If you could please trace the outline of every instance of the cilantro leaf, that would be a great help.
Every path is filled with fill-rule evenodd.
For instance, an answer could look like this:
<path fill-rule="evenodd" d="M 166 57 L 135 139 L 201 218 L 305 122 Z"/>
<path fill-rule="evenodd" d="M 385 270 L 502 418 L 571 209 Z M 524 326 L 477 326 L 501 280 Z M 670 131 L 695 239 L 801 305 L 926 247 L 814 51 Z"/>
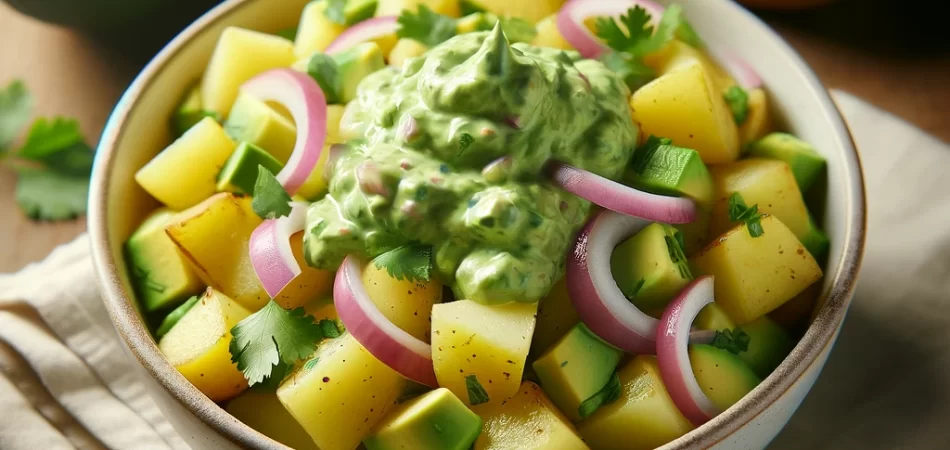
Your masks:
<path fill-rule="evenodd" d="M 275 391 L 291 371 L 294 366 L 282 361 L 272 368 L 270 375 L 265 377 L 262 381 L 254 386 L 255 388 L 270 391 Z"/>
<path fill-rule="evenodd" d="M 758 208 L 757 204 L 750 207 L 746 205 L 740 193 L 734 192 L 730 197 L 728 203 L 728 213 L 730 221 L 735 222 L 745 222 L 752 237 L 758 237 L 764 234 L 764 230 L 761 226 L 761 214 L 758 213 Z"/>
<path fill-rule="evenodd" d="M 196 295 L 192 297 L 177 307 L 164 318 L 157 329 L 155 335 L 159 340 L 171 330 L 185 315 L 189 311 L 195 306 L 199 299 Z"/>
<path fill-rule="evenodd" d="M 730 108 L 732 112 L 734 120 L 737 125 L 742 125 L 747 119 L 749 111 L 749 97 L 747 92 L 742 88 L 736 85 L 732 85 L 723 95 L 723 97 Z"/>
<path fill-rule="evenodd" d="M 620 396 L 622 392 L 622 388 L 620 383 L 619 376 L 615 372 L 608 381 L 606 385 L 599 391 L 584 401 L 579 405 L 578 410 L 580 417 L 584 419 L 590 416 L 601 406 L 616 401 Z"/>
<path fill-rule="evenodd" d="M 663 138 L 651 135 L 644 143 L 635 150 L 631 163 L 632 165 L 632 169 L 638 174 L 643 174 L 657 150 L 664 145 L 672 145 L 672 140 L 668 138 Z"/>
<path fill-rule="evenodd" d="M 603 54 L 600 58 L 601 62 L 609 69 L 616 73 L 625 83 L 631 90 L 635 90 L 644 85 L 657 76 L 656 72 L 645 64 L 641 59 L 635 58 L 628 53 L 611 51 Z"/>
<path fill-rule="evenodd" d="M 490 401 L 488 394 L 478 380 L 476 375 L 470 375 L 465 377 L 466 386 L 469 399 L 469 404 L 472 406 L 485 403 Z"/>
<path fill-rule="evenodd" d="M 336 338 L 342 335 L 341 330 L 337 327 L 337 323 L 333 320 L 327 319 L 323 319 L 317 324 L 320 326 L 322 333 L 325 338 Z"/>
<path fill-rule="evenodd" d="M 328 4 L 323 14 L 332 22 L 342 25 L 346 25 L 347 23 L 345 12 L 345 8 L 348 0 L 327 0 Z"/>
<path fill-rule="evenodd" d="M 510 43 L 514 43 L 519 42 L 528 43 L 532 42 L 537 35 L 537 31 L 535 26 L 525 20 L 514 17 L 509 18 L 501 18 L 498 20 L 501 24 L 502 30 L 508 39 Z"/>
<path fill-rule="evenodd" d="M 688 45 L 701 50 L 705 45 L 703 41 L 690 23 L 684 18 L 680 21 L 680 25 L 676 32 L 676 37 Z"/>
<path fill-rule="evenodd" d="M 397 37 L 402 38 L 410 38 L 431 47 L 435 46 L 455 36 L 456 32 L 456 19 L 433 12 L 426 4 L 419 4 L 417 11 L 403 10 L 397 21 L 400 26 L 397 31 Z"/>
<path fill-rule="evenodd" d="M 232 360 L 251 385 L 257 384 L 276 374 L 275 369 L 282 364 L 292 365 L 297 361 L 308 357 L 316 351 L 317 344 L 323 337 L 322 329 L 301 307 L 288 311 L 272 300 L 260 310 L 244 319 L 231 329 L 232 339 L 229 348 Z"/>
<path fill-rule="evenodd" d="M 17 202 L 26 215 L 32 219 L 53 221 L 70 219 L 86 213 L 89 184 L 88 177 L 76 176 L 58 173 L 53 171 L 30 168 L 22 168 L 17 170 L 18 174 L 15 197 Z"/>
<path fill-rule="evenodd" d="M 638 55 L 637 48 L 650 39 L 653 34 L 653 27 L 650 23 L 651 17 L 644 8 L 638 5 L 633 8 L 628 9 L 627 13 L 617 18 L 626 29 L 627 33 L 612 17 L 597 17 L 596 22 L 596 35 L 605 41 L 609 47 L 617 51 Z"/>
<path fill-rule="evenodd" d="M 18 151 L 18 156 L 33 160 L 42 160 L 50 155 L 64 150 L 78 144 L 82 144 L 84 140 L 76 120 L 58 117 L 50 121 L 44 118 L 37 119 L 31 127 L 24 146 Z"/>
<path fill-rule="evenodd" d="M 338 64 L 334 58 L 320 52 L 312 54 L 307 66 L 307 72 L 318 84 L 326 97 L 327 103 L 339 103 L 342 81 Z"/>
<path fill-rule="evenodd" d="M 737 355 L 741 352 L 748 351 L 748 347 L 751 340 L 750 336 L 740 328 L 732 330 L 726 329 L 717 332 L 711 343 L 712 346 L 725 350 Z"/>
<path fill-rule="evenodd" d="M 30 117 L 33 105 L 33 101 L 32 97 L 26 89 L 25 84 L 19 80 L 13 80 L 4 88 L 0 89 L 0 153 L 6 150 L 19 133 L 22 128 L 28 121 Z"/>
<path fill-rule="evenodd" d="M 378 268 L 385 268 L 390 276 L 398 280 L 419 281 L 429 281 L 432 268 L 432 246 L 416 244 L 417 245 L 406 245 L 384 253 L 376 257 L 373 261 L 374 265 Z"/>
<path fill-rule="evenodd" d="M 645 278 L 640 278 L 635 285 L 631 288 L 627 290 L 622 292 L 625 297 L 629 300 L 635 299 L 639 292 L 645 284 Z"/>
<path fill-rule="evenodd" d="M 470 147 L 473 142 L 474 144 L 474 139 L 472 135 L 468 133 L 462 133 L 459 138 L 459 154 L 463 153 Z"/>
<path fill-rule="evenodd" d="M 259 165 L 258 172 L 258 176 L 255 183 L 254 194 L 252 201 L 252 209 L 258 216 L 264 219 L 273 219 L 284 216 L 288 216 L 292 209 L 290 205 L 291 198 L 283 187 L 271 172 L 262 165 Z"/>

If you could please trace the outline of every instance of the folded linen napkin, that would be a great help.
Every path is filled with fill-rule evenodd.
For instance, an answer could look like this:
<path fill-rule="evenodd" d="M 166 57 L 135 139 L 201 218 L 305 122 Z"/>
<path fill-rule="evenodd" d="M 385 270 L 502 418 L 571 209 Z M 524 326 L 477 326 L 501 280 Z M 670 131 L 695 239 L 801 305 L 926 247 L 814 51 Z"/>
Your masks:
<path fill-rule="evenodd" d="M 823 375 L 801 409 L 771 447 L 778 449 L 825 448 L 945 448 L 950 439 L 950 348 L 950 246 L 950 190 L 940 181 L 944 168 L 950 167 L 950 147 L 908 124 L 848 94 L 833 93 L 854 132 L 865 166 L 870 210 L 868 249 L 855 303 Z M 46 260 L 11 275 L 0 275 L 0 448 L 9 450 L 74 448 L 89 449 L 184 449 L 188 448 L 163 417 L 136 376 L 99 299 L 86 236 L 55 250 Z"/>

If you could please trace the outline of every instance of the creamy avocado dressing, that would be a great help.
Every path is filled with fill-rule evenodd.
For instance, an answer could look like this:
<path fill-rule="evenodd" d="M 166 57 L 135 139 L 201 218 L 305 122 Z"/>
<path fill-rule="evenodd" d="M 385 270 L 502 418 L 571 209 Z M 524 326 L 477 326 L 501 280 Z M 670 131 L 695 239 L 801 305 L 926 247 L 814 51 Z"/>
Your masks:
<path fill-rule="evenodd" d="M 407 61 L 401 69 L 388 68 L 370 75 L 360 84 L 357 97 L 349 106 L 342 127 L 347 134 L 364 137 L 349 143 L 349 149 L 328 163 L 329 195 L 309 207 L 304 244 L 307 263 L 320 268 L 336 268 L 347 253 L 374 256 L 388 249 L 413 242 L 432 245 L 435 268 L 440 279 L 452 287 L 458 297 L 486 303 L 533 302 L 544 296 L 563 273 L 565 255 L 575 232 L 587 217 L 590 204 L 554 186 L 545 179 L 544 165 L 553 158 L 612 179 L 618 179 L 632 156 L 639 133 L 626 104 L 630 93 L 622 80 L 596 60 L 579 60 L 577 53 L 509 43 L 497 25 L 493 31 L 460 35 L 430 50 L 427 55 Z"/>

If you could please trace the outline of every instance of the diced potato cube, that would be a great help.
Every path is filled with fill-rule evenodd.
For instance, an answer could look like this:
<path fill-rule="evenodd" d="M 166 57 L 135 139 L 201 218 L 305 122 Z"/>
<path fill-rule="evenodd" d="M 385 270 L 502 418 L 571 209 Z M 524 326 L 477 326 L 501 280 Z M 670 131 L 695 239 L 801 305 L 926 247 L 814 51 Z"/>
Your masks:
<path fill-rule="evenodd" d="M 748 104 L 749 112 L 745 122 L 739 128 L 740 145 L 744 145 L 757 140 L 769 133 L 772 127 L 771 113 L 765 91 L 760 88 L 748 90 L 749 99 Z"/>
<path fill-rule="evenodd" d="M 434 368 L 440 386 L 447 388 L 469 405 L 470 401 L 465 378 L 474 375 L 488 395 L 489 400 L 499 402 L 515 394 L 520 384 L 535 324 L 536 303 L 511 303 L 503 305 L 485 305 L 469 300 L 460 300 L 449 303 L 437 304 L 432 309 L 432 343 Z"/>
<path fill-rule="evenodd" d="M 222 33 L 211 57 L 202 82 L 202 103 L 205 110 L 216 112 L 222 117 L 227 117 L 232 105 L 237 97 L 240 85 L 259 74 L 272 69 L 289 67 L 295 60 L 292 42 L 282 37 L 235 27 L 228 27 Z"/>
<path fill-rule="evenodd" d="M 346 29 L 345 25 L 339 24 L 331 20 L 326 16 L 325 12 L 330 2 L 326 1 L 310 1 L 303 10 L 297 29 L 297 34 L 293 46 L 293 53 L 298 58 L 305 58 L 316 52 L 322 52 Z"/>
<path fill-rule="evenodd" d="M 248 387 L 246 379 L 231 360 L 229 348 L 232 337 L 230 333 L 231 328 L 251 313 L 221 293 L 209 288 L 197 304 L 183 316 L 159 342 L 159 348 L 172 365 L 196 387 L 213 401 L 224 401 L 239 394 Z"/>
<path fill-rule="evenodd" d="M 176 213 L 166 208 L 161 208 L 152 213 L 129 238 L 125 245 L 125 252 L 130 278 L 138 298 L 149 312 L 176 306 L 186 300 L 191 296 L 200 293 L 204 286 L 187 261 L 165 232 L 166 225 L 174 220 Z"/>
<path fill-rule="evenodd" d="M 531 354 L 538 355 L 546 350 L 569 331 L 572 327 L 580 321 L 579 316 L 573 306 L 567 287 L 566 278 L 562 278 L 539 303 L 536 326 L 531 345 Z"/>
<path fill-rule="evenodd" d="M 533 24 L 548 16 L 557 13 L 566 0 L 536 0 L 532 1 L 492 0 L 461 0 L 461 3 L 468 3 L 470 8 L 482 10 L 490 12 L 502 17 L 515 17 L 523 19 Z"/>
<path fill-rule="evenodd" d="M 567 50 L 574 50 L 574 48 L 561 34 L 557 26 L 557 15 L 553 14 L 538 22 L 536 28 L 538 33 L 531 45 Z"/>
<path fill-rule="evenodd" d="M 402 67 L 405 61 L 411 58 L 420 56 L 428 51 L 428 47 L 415 39 L 405 38 L 400 38 L 387 57 L 389 65 L 396 67 Z"/>
<path fill-rule="evenodd" d="M 244 141 L 257 146 L 266 151 L 281 163 L 286 163 L 293 151 L 296 141 L 296 128 L 293 122 L 266 103 L 246 93 L 240 93 L 235 101 L 224 127 L 229 136 L 236 141 Z"/>
<path fill-rule="evenodd" d="M 704 52 L 678 40 L 672 40 L 664 48 L 657 52 L 649 54 L 644 57 L 644 63 L 661 75 L 676 71 L 695 63 L 701 64 L 706 72 L 712 79 L 719 91 L 723 91 L 736 84 L 732 77 Z"/>
<path fill-rule="evenodd" d="M 713 275 L 715 279 L 715 301 L 739 324 L 747 323 L 772 311 L 803 291 L 822 276 L 822 272 L 816 261 L 787 227 L 775 216 L 766 215 L 761 218 L 761 226 L 765 233 L 757 237 L 752 237 L 745 224 L 740 224 L 714 241 L 703 252 L 691 259 L 695 275 Z"/>
<path fill-rule="evenodd" d="M 429 342 L 431 325 L 430 315 L 433 305 L 440 302 L 442 297 L 442 284 L 433 278 L 428 281 L 410 281 L 406 279 L 400 280 L 392 277 L 385 268 L 381 268 L 370 262 L 365 266 L 362 276 L 362 280 L 368 294 L 382 314 L 396 326 L 423 341 Z"/>
<path fill-rule="evenodd" d="M 341 336 L 324 342 L 311 359 L 281 384 L 277 391 L 277 395 L 283 405 L 310 435 L 321 450 L 353 450 L 385 414 L 394 407 L 405 383 L 404 378 L 373 356 L 347 332 Z"/>
<path fill-rule="evenodd" d="M 631 98 L 630 104 L 636 121 L 640 123 L 643 134 L 669 137 L 675 145 L 696 150 L 706 164 L 716 164 L 736 160 L 739 154 L 738 131 L 730 110 L 722 97 L 722 93 L 702 64 L 696 61 L 661 76 L 636 91 Z"/>
<path fill-rule="evenodd" d="M 514 396 L 503 402 L 495 402 L 471 408 L 484 420 L 483 430 L 474 444 L 474 450 L 543 450 L 547 449 L 570 450 L 587 450 L 588 446 L 582 441 L 571 424 L 547 397 L 539 386 L 529 381 L 524 381 Z"/>
<path fill-rule="evenodd" d="M 306 263 L 303 253 L 303 231 L 291 235 L 290 244 L 296 261 L 302 272 L 290 282 L 273 300 L 286 309 L 292 309 L 306 305 L 315 299 L 321 298 L 331 295 L 334 273 L 324 270 L 311 267 Z"/>
<path fill-rule="evenodd" d="M 409 10 L 415 13 L 418 9 L 419 5 L 425 5 L 434 12 L 451 17 L 459 17 L 460 13 L 458 0 L 380 0 L 376 12 L 377 17 L 392 15 L 399 16 L 403 10 Z"/>
<path fill-rule="evenodd" d="M 215 193 L 217 176 L 237 145 L 226 134 L 221 126 L 210 117 L 206 117 L 199 122 L 155 157 L 135 174 L 136 182 L 151 195 L 172 209 L 181 210 L 190 208 Z"/>
<path fill-rule="evenodd" d="M 232 415 L 261 433 L 296 450 L 319 450 L 316 445 L 307 433 L 282 405 L 273 390 L 255 389 L 250 389 L 228 402 L 226 410 Z"/>

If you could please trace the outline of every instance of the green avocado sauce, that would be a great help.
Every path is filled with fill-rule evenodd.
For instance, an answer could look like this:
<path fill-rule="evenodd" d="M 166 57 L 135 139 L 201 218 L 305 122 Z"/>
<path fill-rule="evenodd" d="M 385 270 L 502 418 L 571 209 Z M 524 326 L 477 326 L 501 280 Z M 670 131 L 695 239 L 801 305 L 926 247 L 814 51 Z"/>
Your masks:
<path fill-rule="evenodd" d="M 599 62 L 580 59 L 577 53 L 510 43 L 497 25 L 493 31 L 460 35 L 430 50 L 426 55 L 407 61 L 401 69 L 388 68 L 370 75 L 359 86 L 357 98 L 349 104 L 342 126 L 364 138 L 350 143 L 347 151 L 328 163 L 328 196 L 309 207 L 304 242 L 307 262 L 317 268 L 334 269 L 350 252 L 372 257 L 397 246 L 412 243 L 432 244 L 436 275 L 454 290 L 455 296 L 484 303 L 533 302 L 543 297 L 563 274 L 565 257 L 577 229 L 584 223 L 591 204 L 552 185 L 545 177 L 544 165 L 553 158 L 612 179 L 619 179 L 633 154 L 639 131 L 632 121 L 627 100 L 630 94 L 623 81 Z"/>

